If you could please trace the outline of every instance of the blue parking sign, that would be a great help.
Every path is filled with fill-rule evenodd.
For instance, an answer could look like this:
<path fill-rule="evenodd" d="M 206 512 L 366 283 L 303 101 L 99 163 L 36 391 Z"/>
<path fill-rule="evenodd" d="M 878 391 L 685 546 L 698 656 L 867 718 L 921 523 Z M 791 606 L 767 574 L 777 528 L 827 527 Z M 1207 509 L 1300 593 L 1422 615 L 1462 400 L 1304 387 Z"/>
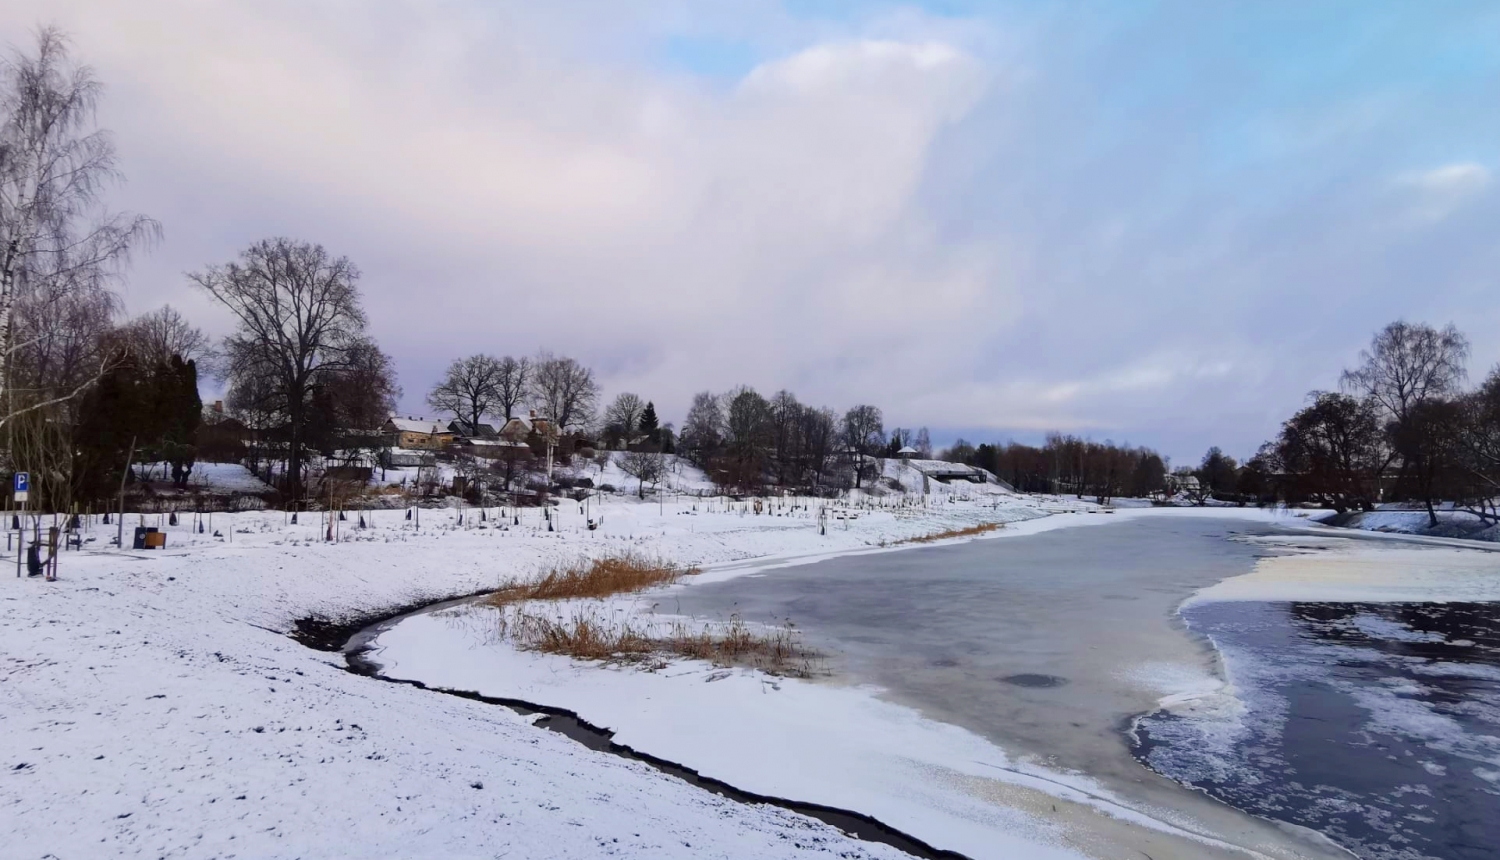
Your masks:
<path fill-rule="evenodd" d="M 14 490 L 18 493 L 24 493 L 29 491 L 29 473 L 25 472 L 17 472 L 14 476 Z"/>

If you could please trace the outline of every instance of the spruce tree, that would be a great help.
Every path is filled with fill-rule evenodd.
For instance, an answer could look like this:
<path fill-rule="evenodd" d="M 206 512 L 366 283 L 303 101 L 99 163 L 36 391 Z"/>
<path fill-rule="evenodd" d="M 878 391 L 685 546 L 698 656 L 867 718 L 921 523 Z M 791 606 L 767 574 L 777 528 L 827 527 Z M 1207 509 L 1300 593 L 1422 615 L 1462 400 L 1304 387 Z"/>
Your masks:
<path fill-rule="evenodd" d="M 659 421 L 653 403 L 648 401 L 640 417 L 638 429 L 652 445 L 659 444 Z"/>

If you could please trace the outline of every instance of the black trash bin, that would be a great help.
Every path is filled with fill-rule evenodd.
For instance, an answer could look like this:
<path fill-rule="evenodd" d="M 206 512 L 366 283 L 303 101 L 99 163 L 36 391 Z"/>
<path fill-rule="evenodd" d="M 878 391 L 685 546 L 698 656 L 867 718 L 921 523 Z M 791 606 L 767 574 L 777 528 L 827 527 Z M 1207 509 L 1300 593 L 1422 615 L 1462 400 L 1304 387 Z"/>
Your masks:
<path fill-rule="evenodd" d="M 42 545 L 39 543 L 31 543 L 27 549 L 27 566 L 29 576 L 39 576 L 43 574 L 44 570 L 44 564 L 41 557 Z"/>

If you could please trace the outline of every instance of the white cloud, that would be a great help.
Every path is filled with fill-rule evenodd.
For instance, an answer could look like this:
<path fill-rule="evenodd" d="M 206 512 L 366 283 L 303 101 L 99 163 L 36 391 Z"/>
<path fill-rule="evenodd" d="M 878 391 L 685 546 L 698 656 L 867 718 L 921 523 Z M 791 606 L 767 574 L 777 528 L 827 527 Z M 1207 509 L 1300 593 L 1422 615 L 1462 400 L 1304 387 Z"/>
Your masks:
<path fill-rule="evenodd" d="M 1484 190 L 1491 180 L 1491 171 L 1483 165 L 1472 162 L 1460 162 L 1421 171 L 1408 172 L 1397 177 L 1397 184 L 1416 197 L 1410 210 L 1414 219 L 1423 222 L 1435 222 L 1445 219 L 1471 198 Z"/>
<path fill-rule="evenodd" d="M 163 220 L 167 242 L 136 265 L 124 297 L 135 312 L 170 300 L 220 332 L 230 322 L 181 277 L 270 234 L 314 239 L 360 264 L 374 333 L 397 359 L 412 409 L 446 360 L 470 352 L 566 351 L 597 366 L 612 393 L 627 388 L 655 400 L 665 420 L 679 420 L 693 390 L 749 383 L 767 391 L 786 386 L 816 404 L 878 403 L 891 423 L 948 427 L 976 437 L 1052 428 L 1199 450 L 1213 443 L 1246 455 L 1313 387 L 1330 385 L 1372 331 L 1392 319 L 1480 318 L 1494 260 L 1492 165 L 1462 162 L 1401 175 L 1385 172 L 1439 146 L 1480 152 L 1493 138 L 1493 120 L 1463 88 L 1413 99 L 1400 87 L 1317 84 L 1301 108 L 1248 90 L 1219 38 L 1238 12 L 1184 16 L 1167 8 L 1122 28 L 1115 15 L 983 13 L 979 22 L 884 6 L 811 20 L 757 0 L 532 3 L 527 0 L 266 0 L 207 4 L 191 0 L 10 0 L 0 24 L 0 42 L 24 43 L 32 21 L 57 21 L 108 85 L 101 119 L 115 131 L 129 185 L 114 201 Z M 767 59 L 738 81 L 699 79 L 661 58 L 663 40 L 680 36 L 744 47 Z M 1474 322 L 1476 363 L 1493 361 L 1495 340 Z M 1370 241 L 1397 209 L 1405 236 Z M 1391 176 L 1375 206 L 1365 176 Z M 1162 87 L 1160 57 L 1171 56 L 1172 87 Z"/>
<path fill-rule="evenodd" d="M 787 386 L 820 403 L 879 402 L 896 415 L 933 374 L 967 374 L 971 348 L 948 336 L 958 319 L 985 319 L 987 331 L 1004 325 L 1011 303 L 996 243 L 951 243 L 940 236 L 918 197 L 936 139 L 973 107 L 993 72 L 957 47 L 937 41 L 833 39 L 764 63 L 729 91 L 712 91 L 635 67 L 586 62 L 528 36 L 523 13 L 499 23 L 461 4 L 407 22 L 377 19 L 363 7 L 159 4 L 151 17 L 110 4 L 73 1 L 57 16 L 111 87 L 105 119 L 117 132 L 126 170 L 137 175 L 131 203 L 164 219 L 168 238 L 129 299 L 140 309 L 187 292 L 176 273 L 218 261 L 263 235 L 287 233 L 322 242 L 362 266 L 372 326 L 400 365 L 414 403 L 441 362 L 467 351 L 530 352 L 543 345 L 596 363 L 611 389 L 636 389 L 674 415 L 698 388 Z M 913 314 L 938 302 L 945 314 Z"/>

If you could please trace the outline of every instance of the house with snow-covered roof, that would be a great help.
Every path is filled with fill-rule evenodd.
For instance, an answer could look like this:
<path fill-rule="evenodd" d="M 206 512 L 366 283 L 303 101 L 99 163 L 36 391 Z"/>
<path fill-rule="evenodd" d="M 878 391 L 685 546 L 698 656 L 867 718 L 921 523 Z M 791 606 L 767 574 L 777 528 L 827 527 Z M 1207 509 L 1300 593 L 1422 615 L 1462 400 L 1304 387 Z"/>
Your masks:
<path fill-rule="evenodd" d="M 548 418 L 538 416 L 533 409 L 527 417 L 513 417 L 506 422 L 499 431 L 500 438 L 508 441 L 530 443 L 535 436 L 538 441 L 544 442 L 550 438 L 555 443 L 559 435 L 554 423 Z"/>
<path fill-rule="evenodd" d="M 394 447 L 431 450 L 444 448 L 454 441 L 454 433 L 436 420 L 409 416 L 391 416 L 382 428 L 385 433 L 392 437 Z"/>

